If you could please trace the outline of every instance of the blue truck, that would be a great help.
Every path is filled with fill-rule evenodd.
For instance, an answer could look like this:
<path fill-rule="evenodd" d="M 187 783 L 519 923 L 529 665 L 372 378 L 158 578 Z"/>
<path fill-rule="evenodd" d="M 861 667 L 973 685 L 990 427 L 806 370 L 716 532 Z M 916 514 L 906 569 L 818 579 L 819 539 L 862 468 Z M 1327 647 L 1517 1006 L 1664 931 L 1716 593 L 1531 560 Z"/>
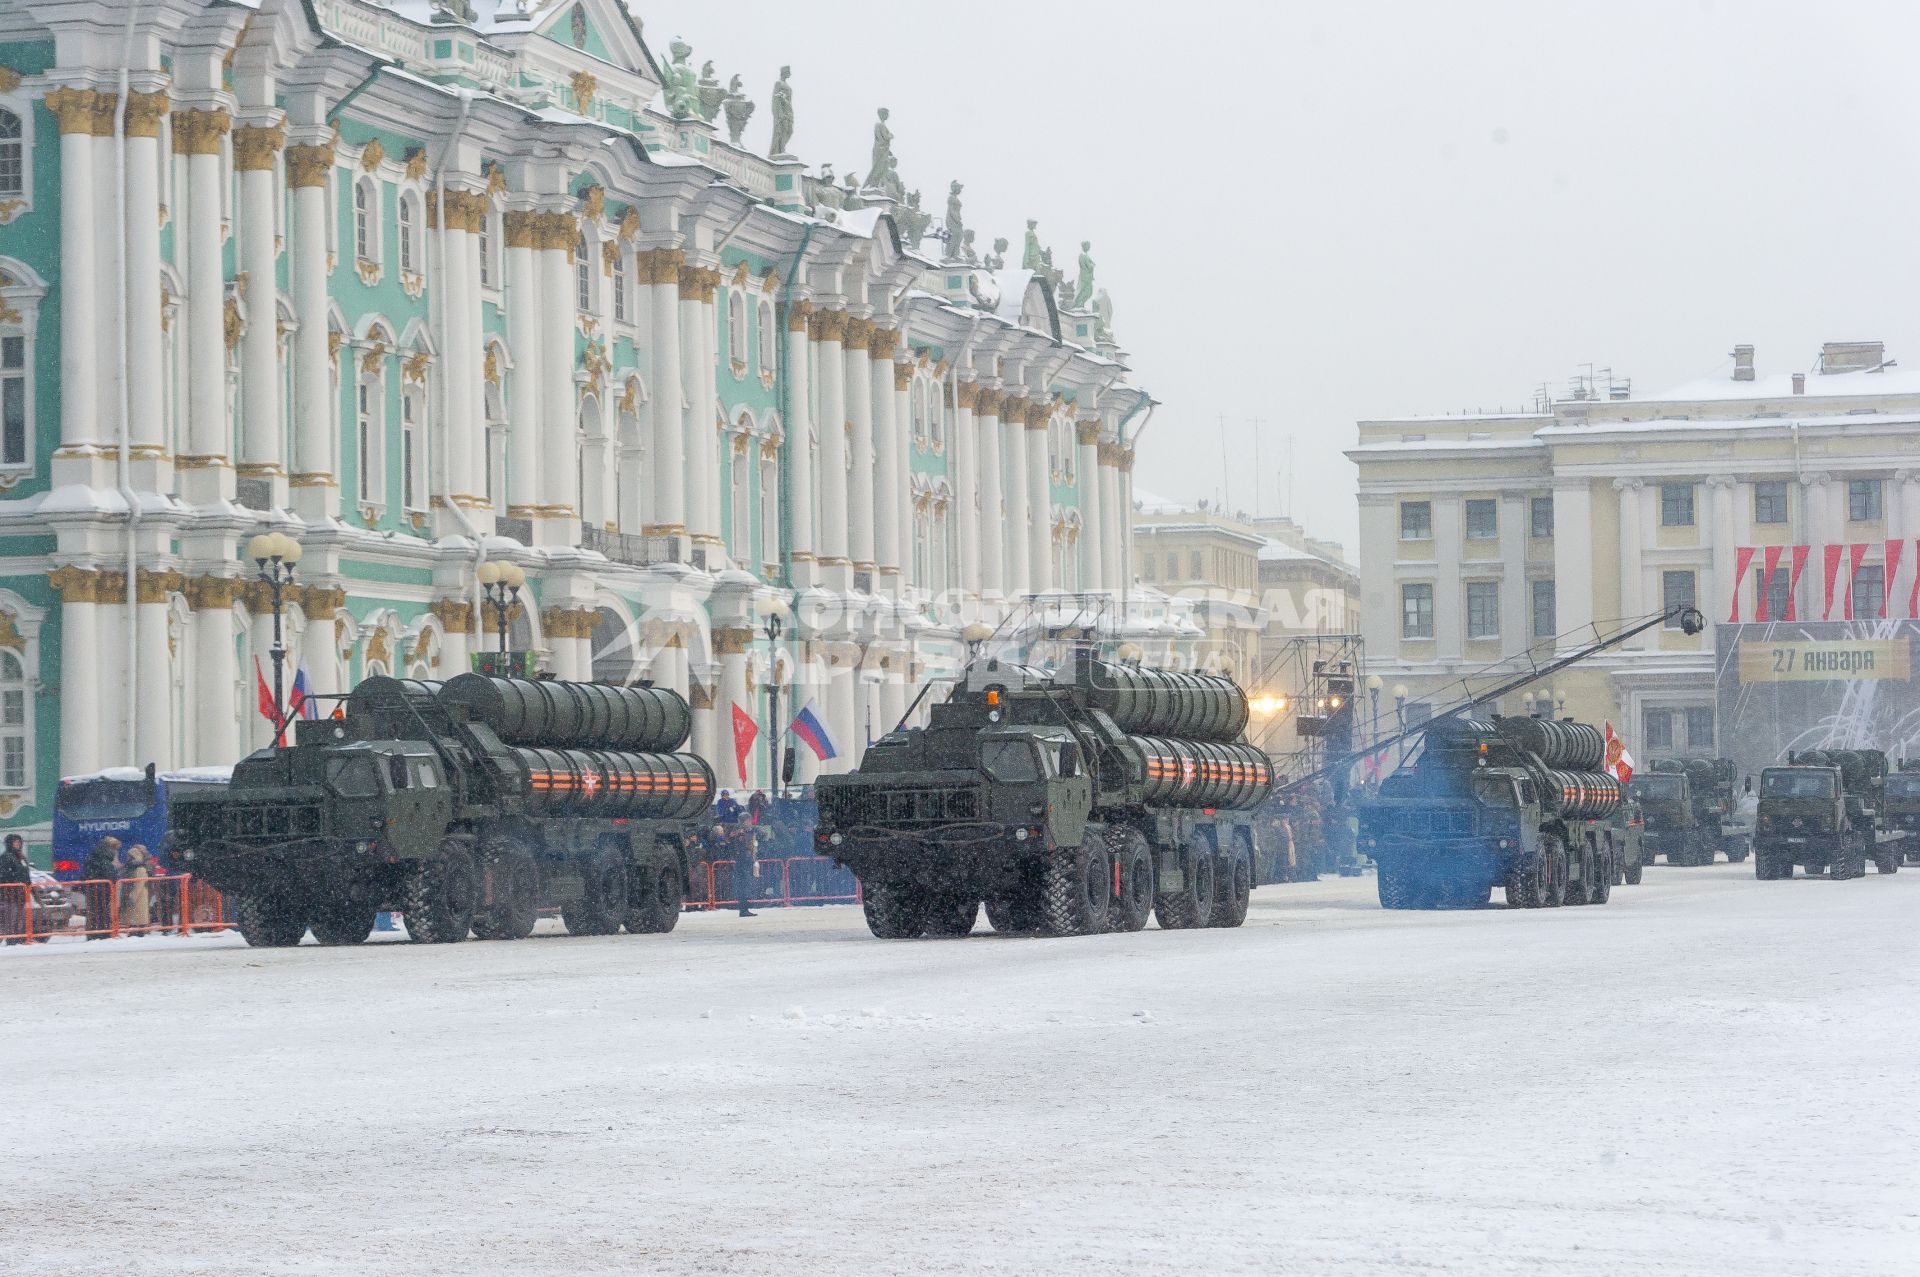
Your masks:
<path fill-rule="evenodd" d="M 85 858 L 103 836 L 119 838 L 123 848 L 142 843 L 155 855 L 161 873 L 176 872 L 178 867 L 169 862 L 169 800 L 181 793 L 225 786 L 230 781 L 232 767 L 202 767 L 157 774 L 151 764 L 144 770 L 130 767 L 112 768 L 91 774 L 64 778 L 57 789 L 52 830 L 52 867 L 56 878 L 66 883 L 82 879 Z"/>

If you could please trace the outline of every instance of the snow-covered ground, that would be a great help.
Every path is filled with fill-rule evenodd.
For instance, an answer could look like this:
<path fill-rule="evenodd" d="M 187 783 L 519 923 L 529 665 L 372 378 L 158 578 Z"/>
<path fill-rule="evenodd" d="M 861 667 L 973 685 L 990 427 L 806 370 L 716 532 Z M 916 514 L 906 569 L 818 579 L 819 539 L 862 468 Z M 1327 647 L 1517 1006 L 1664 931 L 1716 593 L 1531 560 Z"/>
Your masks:
<path fill-rule="evenodd" d="M 1033 1272 L 1397 1274 L 1914 1274 L 1920 1259 L 1920 981 L 1914 945 L 1920 876 L 1758 884 L 1747 865 L 1655 870 L 1604 909 L 1384 914 L 1369 879 L 1260 890 L 1244 931 L 881 944 L 848 908 L 689 918 L 674 936 L 256 952 L 221 938 L 55 945 L 0 953 L 1 1272 L 79 1274 L 458 1274 Z"/>

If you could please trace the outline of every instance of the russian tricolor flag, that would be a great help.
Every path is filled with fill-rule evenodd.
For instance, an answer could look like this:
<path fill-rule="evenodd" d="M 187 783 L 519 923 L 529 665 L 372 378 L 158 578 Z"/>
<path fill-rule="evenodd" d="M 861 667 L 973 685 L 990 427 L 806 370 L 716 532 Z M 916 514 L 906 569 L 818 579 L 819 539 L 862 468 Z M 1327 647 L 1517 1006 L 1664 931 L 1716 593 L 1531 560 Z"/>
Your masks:
<path fill-rule="evenodd" d="M 824 761 L 837 757 L 837 752 L 823 723 L 816 712 L 815 700 L 810 699 L 795 715 L 790 725 L 791 732 L 798 737 L 814 752 L 819 760 Z"/>

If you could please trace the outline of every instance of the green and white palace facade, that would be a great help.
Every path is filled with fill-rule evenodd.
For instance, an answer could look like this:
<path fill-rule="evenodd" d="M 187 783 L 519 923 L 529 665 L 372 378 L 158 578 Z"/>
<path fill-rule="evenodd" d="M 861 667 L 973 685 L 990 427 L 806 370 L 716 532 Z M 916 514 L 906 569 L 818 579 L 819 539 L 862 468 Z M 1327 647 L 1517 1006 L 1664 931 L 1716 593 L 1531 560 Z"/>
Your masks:
<path fill-rule="evenodd" d="M 476 572 L 489 559 L 525 569 L 509 641 L 557 676 L 673 685 L 695 705 L 695 746 L 738 786 L 733 706 L 760 728 L 744 783 L 769 783 L 768 683 L 778 684 L 783 715 L 811 701 L 847 765 L 907 710 L 920 681 L 957 669 L 967 623 L 995 620 L 1032 591 L 1123 592 L 1128 574 L 1131 441 L 1152 407 L 1111 338 L 1108 307 L 1033 251 L 984 255 L 935 232 L 893 172 L 859 190 L 785 153 L 770 157 L 728 139 L 738 85 L 723 117 L 680 43 L 661 61 L 616 0 L 235 0 L 0 0 L 0 826 L 45 829 L 59 777 L 148 762 L 165 769 L 229 762 L 269 740 L 256 671 L 271 677 L 272 603 L 244 549 L 262 531 L 291 535 L 304 552 L 284 603 L 288 677 L 329 693 L 376 674 L 449 678 L 499 641 Z"/>

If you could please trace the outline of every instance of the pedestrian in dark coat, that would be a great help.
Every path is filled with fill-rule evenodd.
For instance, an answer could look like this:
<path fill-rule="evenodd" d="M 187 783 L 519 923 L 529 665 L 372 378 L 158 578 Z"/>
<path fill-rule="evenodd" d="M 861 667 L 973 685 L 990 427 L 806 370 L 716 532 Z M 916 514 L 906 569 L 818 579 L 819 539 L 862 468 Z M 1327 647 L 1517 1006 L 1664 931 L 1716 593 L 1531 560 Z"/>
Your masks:
<path fill-rule="evenodd" d="M 0 855 L 0 936 L 5 936 L 8 946 L 24 943 L 29 899 L 32 883 L 32 872 L 24 851 L 23 838 L 18 834 L 7 834 Z"/>
<path fill-rule="evenodd" d="M 714 817 L 721 824 L 730 827 L 738 823 L 742 811 L 741 806 L 728 790 L 722 789 L 714 807 Z"/>
<path fill-rule="evenodd" d="M 120 871 L 118 856 L 120 840 L 107 835 L 99 840 L 82 864 L 83 892 L 86 903 L 88 940 L 108 938 L 112 933 L 114 917 L 114 903 Z"/>
<path fill-rule="evenodd" d="M 759 892 L 758 843 L 759 830 L 750 825 L 744 825 L 735 829 L 732 836 L 732 850 L 734 862 L 733 874 L 739 900 L 739 917 L 755 916 L 749 907 L 751 898 Z"/>
<path fill-rule="evenodd" d="M 760 790 L 755 790 L 748 800 L 747 811 L 749 822 L 756 826 L 766 824 L 771 804 L 766 793 Z"/>

